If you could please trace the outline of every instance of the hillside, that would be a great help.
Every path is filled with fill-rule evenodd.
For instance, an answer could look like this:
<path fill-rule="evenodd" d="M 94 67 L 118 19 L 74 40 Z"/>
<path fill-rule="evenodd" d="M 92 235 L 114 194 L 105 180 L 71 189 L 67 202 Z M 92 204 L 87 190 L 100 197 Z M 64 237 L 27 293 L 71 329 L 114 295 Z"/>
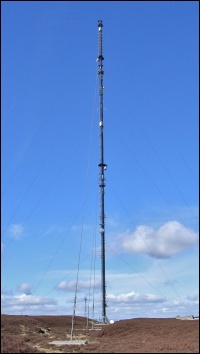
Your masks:
<path fill-rule="evenodd" d="M 155 319 L 157 318 L 140 318 L 118 321 L 113 324 L 105 325 L 95 325 L 93 331 L 91 321 L 89 321 L 89 329 L 86 330 L 86 319 L 83 317 L 75 317 L 73 340 L 78 339 L 85 340 L 86 344 L 76 345 L 72 344 L 68 345 L 58 346 L 50 343 L 56 340 L 70 340 L 72 316 L 25 316 L 1 315 L 1 353 L 67 353 L 167 353 L 199 353 L 199 320 Z"/>

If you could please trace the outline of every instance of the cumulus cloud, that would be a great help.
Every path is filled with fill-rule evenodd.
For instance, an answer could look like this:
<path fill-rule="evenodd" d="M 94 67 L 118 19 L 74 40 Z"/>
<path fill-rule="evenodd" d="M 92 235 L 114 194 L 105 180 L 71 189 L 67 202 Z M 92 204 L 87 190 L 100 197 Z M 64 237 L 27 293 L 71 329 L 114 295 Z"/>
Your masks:
<path fill-rule="evenodd" d="M 107 299 L 113 303 L 128 303 L 126 304 L 135 303 L 161 303 L 166 301 L 167 300 L 163 297 L 157 295 L 149 294 L 143 294 L 132 292 L 125 294 L 121 294 L 116 296 L 112 294 L 109 294 Z"/>
<path fill-rule="evenodd" d="M 21 224 L 11 224 L 9 228 L 9 232 L 12 238 L 16 239 L 20 239 L 21 235 L 22 236 L 24 232 L 24 226 Z"/>
<path fill-rule="evenodd" d="M 17 291 L 21 292 L 22 293 L 27 295 L 31 295 L 32 293 L 32 288 L 30 284 L 26 283 L 23 283 L 17 286 Z"/>
<path fill-rule="evenodd" d="M 61 281 L 56 287 L 56 289 L 64 291 L 75 291 L 76 287 L 76 282 L 74 281 Z M 77 290 L 80 291 L 87 290 L 91 288 L 89 287 L 93 287 L 92 286 L 90 282 L 90 281 L 79 281 L 78 283 Z M 95 284 L 95 288 L 100 288 L 101 285 L 100 282 L 96 282 Z"/>
<path fill-rule="evenodd" d="M 127 293 L 123 293 L 119 295 L 107 294 L 108 304 L 108 311 L 112 319 L 134 318 L 141 317 L 150 318 L 154 317 L 159 318 L 166 318 L 176 317 L 177 315 L 184 316 L 188 315 L 188 310 L 187 306 L 190 308 L 191 312 L 194 316 L 198 316 L 199 309 L 196 301 L 193 302 L 193 308 L 189 307 L 187 300 L 184 307 L 183 302 L 178 299 L 170 298 L 170 299 L 157 295 L 146 293 L 140 293 L 131 292 Z"/>
<path fill-rule="evenodd" d="M 35 296 L 31 295 L 21 294 L 22 295 L 8 296 L 2 295 L 1 299 L 2 305 L 2 307 L 13 307 L 25 305 L 28 306 L 36 306 L 53 305 L 57 304 L 57 301 L 55 299 L 46 297 Z"/>
<path fill-rule="evenodd" d="M 183 251 L 193 245 L 196 241 L 198 236 L 194 231 L 190 230 L 176 221 L 171 221 L 166 223 L 157 230 L 156 230 L 149 226 L 143 225 L 137 227 L 136 232 L 130 232 L 130 229 L 124 233 L 119 235 L 120 242 L 122 247 L 125 252 L 134 253 L 142 253 L 147 254 L 152 257 L 165 258 L 172 256 Z"/>
<path fill-rule="evenodd" d="M 1 296 L 1 307 L 2 313 L 6 314 L 15 315 L 23 314 L 32 315 L 56 315 L 71 314 L 72 308 L 72 303 L 64 306 L 57 303 L 59 302 L 54 298 L 22 294 L 18 295 L 11 295 L 12 292 L 4 291 L 4 295 Z"/>

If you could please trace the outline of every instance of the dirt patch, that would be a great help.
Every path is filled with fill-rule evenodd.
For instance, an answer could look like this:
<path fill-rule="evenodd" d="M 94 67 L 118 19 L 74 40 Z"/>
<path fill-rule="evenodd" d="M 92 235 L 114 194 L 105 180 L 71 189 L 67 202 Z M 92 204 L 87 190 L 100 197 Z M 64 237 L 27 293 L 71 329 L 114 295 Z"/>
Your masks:
<path fill-rule="evenodd" d="M 87 343 L 79 345 L 71 344 L 63 345 L 62 347 L 52 344 L 51 341 L 64 340 L 70 340 L 71 336 L 71 326 L 72 320 L 71 316 L 21 316 L 1 315 L 1 324 L 2 328 L 1 335 L 1 352 L 4 353 L 100 353 L 199 353 L 199 320 L 187 321 L 181 321 L 174 319 L 139 318 L 135 319 L 117 321 L 113 324 L 98 326 L 98 330 L 92 329 L 92 322 L 89 321 L 90 328 L 86 329 L 86 319 L 82 317 L 75 317 L 73 339 L 87 340 Z"/>

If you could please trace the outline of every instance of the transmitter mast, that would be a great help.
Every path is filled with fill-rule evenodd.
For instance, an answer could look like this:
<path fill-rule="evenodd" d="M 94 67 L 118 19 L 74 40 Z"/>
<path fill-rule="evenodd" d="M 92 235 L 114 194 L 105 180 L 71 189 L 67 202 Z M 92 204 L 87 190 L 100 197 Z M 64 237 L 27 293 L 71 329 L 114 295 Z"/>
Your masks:
<path fill-rule="evenodd" d="M 104 201 L 104 196 L 105 180 L 104 173 L 107 167 L 107 166 L 104 162 L 104 150 L 103 127 L 103 88 L 104 90 L 103 81 L 103 77 L 104 73 L 103 68 L 103 62 L 104 58 L 103 55 L 102 36 L 103 23 L 100 19 L 98 22 L 98 55 L 97 59 L 98 65 L 99 89 L 99 125 L 100 147 L 100 161 L 99 165 L 100 170 L 99 175 L 100 199 L 100 224 L 101 246 L 101 277 L 102 299 L 102 323 L 107 323 L 108 322 L 106 314 L 106 309 L 107 305 L 106 300 L 106 292 L 105 271 L 105 224 Z"/>

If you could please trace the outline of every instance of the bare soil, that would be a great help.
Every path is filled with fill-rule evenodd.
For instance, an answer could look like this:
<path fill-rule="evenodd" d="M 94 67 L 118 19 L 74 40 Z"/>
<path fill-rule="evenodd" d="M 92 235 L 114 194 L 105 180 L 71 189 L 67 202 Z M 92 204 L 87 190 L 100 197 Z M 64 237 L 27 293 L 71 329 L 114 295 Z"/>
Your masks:
<path fill-rule="evenodd" d="M 72 344 L 59 346 L 50 343 L 56 340 L 71 340 L 71 334 L 72 316 L 29 316 L 1 315 L 1 353 L 199 353 L 199 320 L 158 319 L 154 318 L 140 318 L 118 321 L 113 324 L 103 325 L 95 324 L 92 330 L 92 321 L 88 320 L 88 329 L 86 329 L 87 325 L 87 320 L 83 317 L 75 317 L 73 336 L 73 340 L 85 340 L 87 344 L 76 345 Z"/>

